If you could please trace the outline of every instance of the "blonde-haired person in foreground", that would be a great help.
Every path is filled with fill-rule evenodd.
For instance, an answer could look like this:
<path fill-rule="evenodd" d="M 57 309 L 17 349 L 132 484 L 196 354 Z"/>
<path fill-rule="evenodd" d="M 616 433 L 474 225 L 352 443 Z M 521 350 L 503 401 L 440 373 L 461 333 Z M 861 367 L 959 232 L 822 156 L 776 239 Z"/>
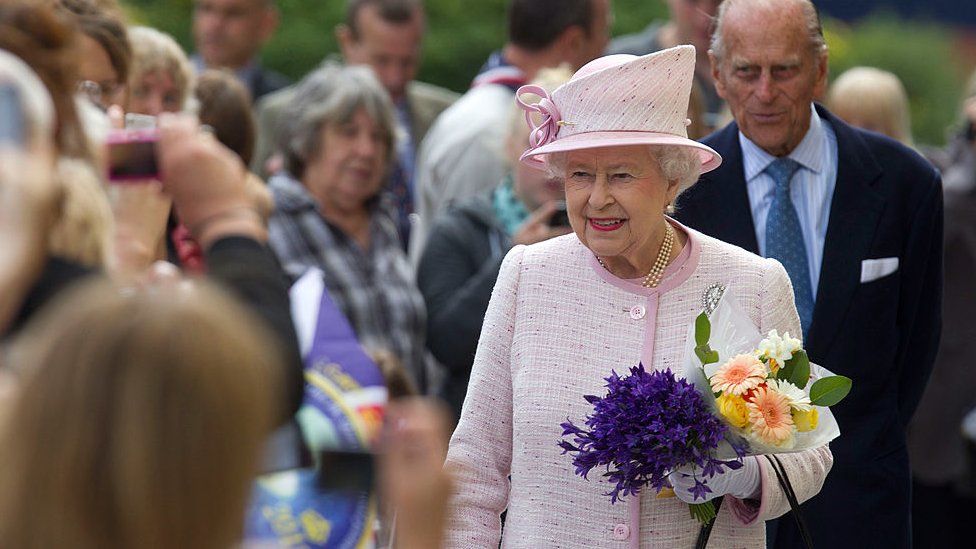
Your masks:
<path fill-rule="evenodd" d="M 902 83 L 896 75 L 890 72 L 872 67 L 861 66 L 849 69 L 836 78 L 829 88 L 826 103 L 828 108 L 843 120 L 853 126 L 883 134 L 896 140 L 909 147 L 913 146 L 908 96 Z"/>
<path fill-rule="evenodd" d="M 11 365 L 20 376 L 20 387 L 0 428 L 0 537 L 8 547 L 143 548 L 227 548 L 239 540 L 251 477 L 256 471 L 260 449 L 277 413 L 274 387 L 281 382 L 275 347 L 243 307 L 208 285 L 176 285 L 144 289 L 122 288 L 103 283 L 79 288 L 25 331 L 12 353 Z"/>

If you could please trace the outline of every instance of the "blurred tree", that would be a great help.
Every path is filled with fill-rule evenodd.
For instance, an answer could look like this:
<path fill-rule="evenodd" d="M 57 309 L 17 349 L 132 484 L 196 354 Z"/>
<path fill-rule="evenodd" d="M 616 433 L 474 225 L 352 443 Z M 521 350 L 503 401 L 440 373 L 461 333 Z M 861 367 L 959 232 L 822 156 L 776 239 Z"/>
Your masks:
<path fill-rule="evenodd" d="M 429 22 L 420 79 L 459 91 L 464 91 L 490 52 L 505 41 L 506 11 L 508 0 L 425 0 Z M 262 57 L 265 64 L 294 78 L 299 78 L 317 64 L 327 55 L 338 51 L 333 31 L 336 24 L 343 20 L 346 2 L 342 0 L 278 0 L 283 22 L 277 34 L 265 49 Z M 133 22 L 148 24 L 170 33 L 189 51 L 193 51 L 190 29 L 193 0 L 122 0 Z M 663 1 L 631 0 L 614 0 L 615 21 L 613 32 L 617 34 L 639 30 L 655 17 L 667 15 Z"/>
<path fill-rule="evenodd" d="M 947 128 L 953 125 L 959 113 L 958 107 L 963 91 L 963 84 L 966 73 L 962 64 L 953 51 L 953 37 L 946 27 L 932 23 L 906 21 L 889 14 L 880 14 L 861 22 L 855 28 L 834 20 L 827 21 L 827 39 L 830 50 L 830 68 L 831 78 L 854 66 L 872 66 L 892 72 L 902 80 L 909 97 L 914 137 L 919 144 L 941 145 L 945 142 Z"/>

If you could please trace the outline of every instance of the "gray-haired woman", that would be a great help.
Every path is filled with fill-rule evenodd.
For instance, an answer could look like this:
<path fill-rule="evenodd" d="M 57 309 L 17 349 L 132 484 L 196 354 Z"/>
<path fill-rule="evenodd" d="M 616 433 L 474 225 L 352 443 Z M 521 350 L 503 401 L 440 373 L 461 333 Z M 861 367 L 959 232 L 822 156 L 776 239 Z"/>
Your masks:
<path fill-rule="evenodd" d="M 276 138 L 284 160 L 284 172 L 272 177 L 269 183 L 276 206 L 269 223 L 269 242 L 289 275 L 297 278 L 313 267 L 323 270 L 325 288 L 350 323 L 363 347 L 391 350 L 420 384 L 424 384 L 426 313 L 423 298 L 413 282 L 412 271 L 400 245 L 395 223 L 396 210 L 383 189 L 394 152 L 394 110 L 388 96 L 368 67 L 344 67 L 330 62 L 306 76 L 296 87 L 295 99 L 284 109 Z"/>

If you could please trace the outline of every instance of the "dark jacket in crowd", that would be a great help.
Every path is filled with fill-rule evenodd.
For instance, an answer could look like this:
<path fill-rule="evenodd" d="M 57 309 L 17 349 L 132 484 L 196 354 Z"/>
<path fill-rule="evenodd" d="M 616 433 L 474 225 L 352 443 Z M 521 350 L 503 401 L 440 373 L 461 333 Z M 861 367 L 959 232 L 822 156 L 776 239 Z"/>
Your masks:
<path fill-rule="evenodd" d="M 250 81 L 246 82 L 254 102 L 267 95 L 290 85 L 291 81 L 285 76 L 277 72 L 258 66 L 252 75 Z"/>
<path fill-rule="evenodd" d="M 494 214 L 488 197 L 478 196 L 450 208 L 435 221 L 418 266 L 417 283 L 426 303 L 428 312 L 428 347 L 437 360 L 447 369 L 447 379 L 440 396 L 450 404 L 457 417 L 462 406 L 484 318 L 502 260 L 511 246 L 511 240 Z"/>
<path fill-rule="evenodd" d="M 215 242 L 206 253 L 209 278 L 240 299 L 242 304 L 252 310 L 263 320 L 278 343 L 286 370 L 284 374 L 285 390 L 280 424 L 289 421 L 301 405 L 304 392 L 304 368 L 291 318 L 288 281 L 272 253 L 265 245 L 246 237 L 226 237 Z M 61 258 L 50 258 L 7 333 L 14 334 L 40 309 L 65 289 L 99 272 Z"/>

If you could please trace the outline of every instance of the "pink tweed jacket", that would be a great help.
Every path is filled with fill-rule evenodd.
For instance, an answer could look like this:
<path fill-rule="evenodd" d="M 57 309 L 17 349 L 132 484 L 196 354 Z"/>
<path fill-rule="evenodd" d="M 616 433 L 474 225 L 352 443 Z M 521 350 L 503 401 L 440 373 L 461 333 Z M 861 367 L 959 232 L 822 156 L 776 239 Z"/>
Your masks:
<path fill-rule="evenodd" d="M 457 482 L 447 540 L 448 548 L 496 548 L 502 535 L 499 513 L 508 508 L 502 547 L 535 548 L 693 548 L 700 527 L 677 498 L 658 499 L 653 492 L 612 505 L 606 494 L 610 487 L 596 474 L 585 480 L 575 475 L 570 456 L 559 454 L 560 423 L 569 418 L 579 421 L 592 409 L 582 398 L 584 394 L 604 394 L 604 378 L 614 369 L 621 373 L 640 361 L 657 369 L 680 370 L 689 326 L 702 307 L 701 294 L 713 283 L 727 284 L 731 293 L 763 333 L 771 329 L 800 333 L 789 277 L 778 262 L 760 257 L 676 224 L 689 238 L 680 258 L 669 267 L 660 286 L 651 290 L 608 274 L 573 234 L 528 247 L 515 247 L 504 260 L 487 312 L 460 421 L 450 443 L 447 465 L 455 474 Z M 708 547 L 764 548 L 764 521 L 788 512 L 788 503 L 771 469 L 760 459 L 761 493 L 758 504 L 725 497 Z M 818 493 L 833 461 L 827 446 L 780 456 L 801 502 Z"/>

